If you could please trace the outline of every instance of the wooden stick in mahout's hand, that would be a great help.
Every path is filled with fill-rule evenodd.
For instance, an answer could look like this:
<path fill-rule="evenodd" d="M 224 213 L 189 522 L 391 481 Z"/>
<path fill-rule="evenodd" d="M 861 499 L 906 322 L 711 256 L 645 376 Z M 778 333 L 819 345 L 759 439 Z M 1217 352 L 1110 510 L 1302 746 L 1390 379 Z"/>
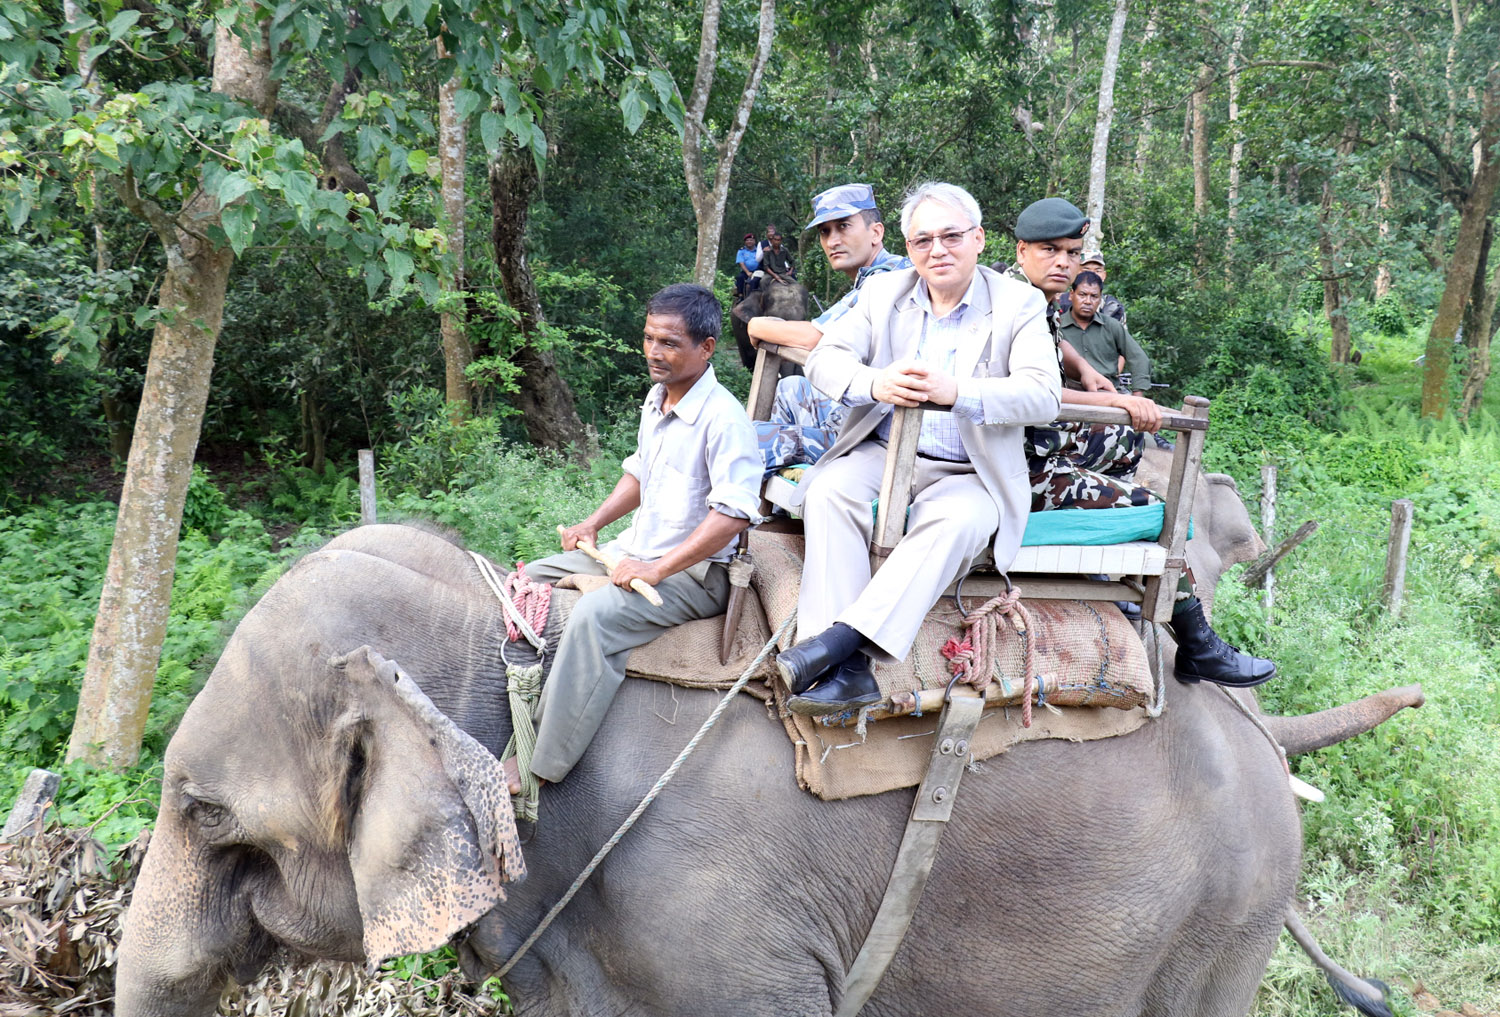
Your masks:
<path fill-rule="evenodd" d="M 612 572 L 619 560 L 598 550 L 592 543 L 580 539 L 577 545 L 580 550 Z M 630 580 L 630 587 L 654 606 L 661 607 L 663 603 L 662 599 L 653 587 L 640 578 Z M 559 524 L 556 528 L 560 537 L 566 532 L 565 527 Z"/>

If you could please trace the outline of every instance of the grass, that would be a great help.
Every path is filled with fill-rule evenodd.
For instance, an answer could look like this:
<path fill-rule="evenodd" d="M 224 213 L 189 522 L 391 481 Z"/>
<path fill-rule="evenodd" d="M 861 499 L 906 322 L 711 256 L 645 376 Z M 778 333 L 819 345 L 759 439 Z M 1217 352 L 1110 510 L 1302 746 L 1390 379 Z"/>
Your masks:
<path fill-rule="evenodd" d="M 1495 391 L 1473 420 L 1422 421 L 1412 411 L 1421 383 L 1413 361 L 1421 350 L 1421 336 L 1364 338 L 1365 360 L 1348 379 L 1348 403 L 1339 433 L 1313 434 L 1281 462 L 1276 536 L 1284 536 L 1306 519 L 1318 519 L 1320 531 L 1277 568 L 1275 617 L 1269 625 L 1256 598 L 1229 573 L 1217 594 L 1215 624 L 1231 638 L 1277 661 L 1281 677 L 1263 690 L 1262 701 L 1273 712 L 1293 714 L 1327 708 L 1391 686 L 1421 682 L 1428 701 L 1420 711 L 1405 711 L 1372 733 L 1293 760 L 1294 773 L 1328 793 L 1327 803 L 1303 806 L 1305 851 L 1299 901 L 1308 925 L 1331 956 L 1358 973 L 1380 978 L 1396 986 L 1395 1013 L 1416 1014 L 1415 994 L 1423 991 L 1454 1012 L 1467 1003 L 1485 1014 L 1500 1010 L 1500 654 L 1495 625 L 1500 599 L 1500 440 Z M 1257 1017 L 1348 1014 L 1290 938 L 1282 936 L 1254 1009 Z M 1380 607 L 1391 502 L 1409 497 L 1416 507 L 1403 609 L 1395 619 Z M 1250 506 L 1259 498 L 1259 476 L 1244 461 L 1230 464 Z"/>

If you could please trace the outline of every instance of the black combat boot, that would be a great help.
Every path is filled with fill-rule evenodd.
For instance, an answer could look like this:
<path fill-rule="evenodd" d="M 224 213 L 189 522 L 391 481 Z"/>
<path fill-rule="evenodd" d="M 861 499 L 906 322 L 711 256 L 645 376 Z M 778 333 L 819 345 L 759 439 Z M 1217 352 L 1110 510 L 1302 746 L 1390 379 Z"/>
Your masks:
<path fill-rule="evenodd" d="M 789 690 L 796 696 L 806 692 L 814 683 L 840 665 L 858 649 L 862 639 L 860 633 L 847 624 L 835 623 L 826 630 L 777 655 L 776 665 Z"/>
<path fill-rule="evenodd" d="M 792 697 L 787 704 L 789 710 L 800 715 L 819 715 L 840 713 L 861 708 L 881 701 L 880 691 L 872 670 L 870 659 L 863 653 L 857 652 L 844 661 L 834 673 L 810 691 Z"/>
<path fill-rule="evenodd" d="M 1212 630 L 1204 614 L 1201 602 L 1195 596 L 1179 605 L 1167 627 L 1178 644 L 1175 666 L 1177 679 L 1185 683 L 1205 681 L 1232 687 L 1253 687 L 1268 681 L 1276 675 L 1275 665 L 1270 661 L 1243 653 L 1227 643 Z"/>

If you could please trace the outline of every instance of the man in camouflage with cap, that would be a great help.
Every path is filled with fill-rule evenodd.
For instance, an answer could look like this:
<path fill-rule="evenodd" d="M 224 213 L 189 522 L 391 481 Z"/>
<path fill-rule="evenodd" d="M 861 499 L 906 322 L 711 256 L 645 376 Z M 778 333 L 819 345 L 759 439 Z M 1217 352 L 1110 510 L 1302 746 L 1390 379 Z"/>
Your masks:
<path fill-rule="evenodd" d="M 1064 387 L 1062 403 L 1111 406 L 1127 410 L 1134 426 L 1056 422 L 1024 429 L 1032 493 L 1031 511 L 1067 508 L 1112 508 L 1150 505 L 1161 500 L 1155 492 L 1132 481 L 1142 454 L 1145 432 L 1158 430 L 1161 422 L 1161 410 L 1149 399 L 1116 392 L 1113 385 L 1091 368 L 1084 376 L 1085 392 Z M 1040 289 L 1049 304 L 1048 324 L 1059 347 L 1059 361 L 1079 355 L 1059 333 L 1055 303 L 1077 274 L 1088 217 L 1064 198 L 1047 198 L 1029 205 L 1016 220 L 1017 260 L 1007 273 Z M 1209 625 L 1193 589 L 1190 569 L 1182 578 L 1169 629 L 1177 641 L 1176 674 L 1185 683 L 1205 680 L 1228 686 L 1249 687 L 1268 681 L 1276 674 L 1273 662 L 1245 654 L 1223 641 Z"/>
<path fill-rule="evenodd" d="M 1149 490 L 1129 483 L 1140 461 L 1145 432 L 1160 427 L 1160 410 L 1150 400 L 1116 392 L 1113 384 L 1061 337 L 1057 299 L 1066 292 L 1079 270 L 1080 255 L 1089 220 L 1076 206 L 1062 198 L 1046 198 L 1027 207 L 1016 220 L 1016 260 L 1007 274 L 1042 291 L 1049 304 L 1048 324 L 1059 347 L 1065 377 L 1077 378 L 1084 389 L 1064 388 L 1064 403 L 1111 406 L 1126 409 L 1134 425 L 1090 425 L 1077 422 L 1056 422 L 1046 427 L 1027 427 L 1026 436 L 1033 495 L 1032 510 L 1079 507 L 1107 507 L 1150 504 L 1158 500 Z"/>

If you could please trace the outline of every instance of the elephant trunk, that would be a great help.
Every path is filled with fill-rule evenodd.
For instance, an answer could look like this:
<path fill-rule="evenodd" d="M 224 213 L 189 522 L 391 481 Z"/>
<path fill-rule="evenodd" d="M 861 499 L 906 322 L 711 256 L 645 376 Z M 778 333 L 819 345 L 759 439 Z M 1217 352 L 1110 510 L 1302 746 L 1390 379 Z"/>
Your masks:
<path fill-rule="evenodd" d="M 1303 716 L 1285 716 L 1265 715 L 1262 719 L 1289 756 L 1308 752 L 1335 744 L 1373 729 L 1403 708 L 1420 708 L 1425 700 L 1421 684 L 1415 684 L 1386 690 L 1343 705 Z"/>
<path fill-rule="evenodd" d="M 115 1017 L 212 1017 L 228 972 L 237 966 L 233 958 L 247 959 L 265 951 L 256 949 L 253 921 L 246 910 L 235 906 L 210 889 L 200 875 L 204 867 L 193 863 L 182 830 L 163 810 L 126 913 L 116 967 Z M 230 921 L 218 922 L 204 917 L 222 913 Z"/>

